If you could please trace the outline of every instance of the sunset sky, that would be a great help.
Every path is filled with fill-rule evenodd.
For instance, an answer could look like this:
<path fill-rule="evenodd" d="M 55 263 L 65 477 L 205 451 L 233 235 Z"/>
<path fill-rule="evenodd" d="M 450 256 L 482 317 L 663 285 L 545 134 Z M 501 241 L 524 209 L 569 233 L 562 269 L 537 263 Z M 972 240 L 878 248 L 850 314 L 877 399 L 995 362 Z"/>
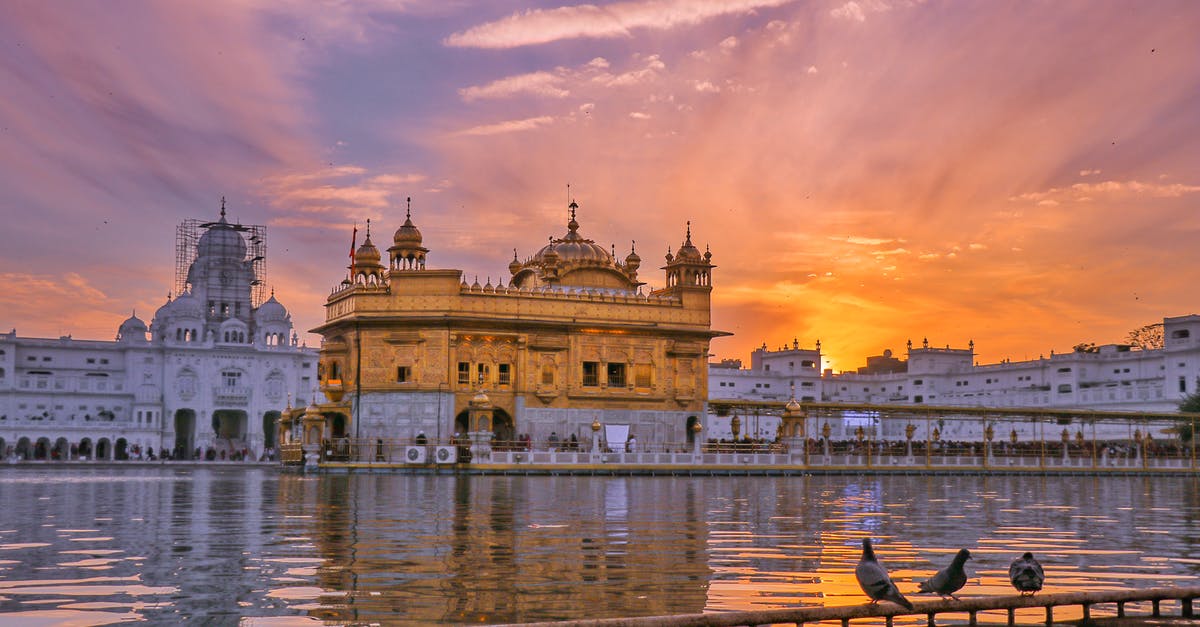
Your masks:
<path fill-rule="evenodd" d="M 372 219 L 374 240 L 384 248 L 403 219 L 406 196 L 430 253 L 428 265 L 506 281 L 513 247 L 524 257 L 565 232 L 567 184 L 580 204 L 581 232 L 624 256 L 635 239 L 646 282 L 662 286 L 661 255 L 679 246 L 690 219 L 694 241 L 714 254 L 714 327 L 736 334 L 713 342 L 715 356 L 746 359 L 754 346 L 822 342 L 828 368 L 851 369 L 888 347 L 902 353 L 906 339 L 962 347 L 973 339 L 980 362 L 1026 359 L 1084 342 L 1120 342 L 1132 328 L 1200 308 L 1200 2 L 649 0 L 551 2 L 379 0 L 322 3 L 294 0 L 43 2 L 0 2 L 0 326 L 28 336 L 110 339 L 133 308 L 147 322 L 173 286 L 175 226 L 185 218 L 215 218 L 223 195 L 233 219 L 268 226 L 268 279 L 302 333 L 322 321 L 324 297 L 344 275 L 353 224 Z"/>

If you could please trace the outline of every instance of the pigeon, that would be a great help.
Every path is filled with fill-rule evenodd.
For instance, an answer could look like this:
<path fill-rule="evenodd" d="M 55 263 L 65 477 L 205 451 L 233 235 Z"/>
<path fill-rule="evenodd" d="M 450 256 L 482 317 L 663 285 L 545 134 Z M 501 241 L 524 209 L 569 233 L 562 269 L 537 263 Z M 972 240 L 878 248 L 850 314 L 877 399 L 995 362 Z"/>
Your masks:
<path fill-rule="evenodd" d="M 875 604 L 881 600 L 887 600 L 900 605 L 909 610 L 913 610 L 913 604 L 903 596 L 888 575 L 886 569 L 877 561 L 869 538 L 864 538 L 862 556 L 855 570 L 856 579 L 864 593 L 871 599 L 871 604 Z"/>
<path fill-rule="evenodd" d="M 1010 564 L 1009 577 L 1014 588 L 1024 596 L 1031 596 L 1042 589 L 1044 581 L 1044 572 L 1042 566 L 1033 556 L 1031 552 L 1027 552 Z"/>
<path fill-rule="evenodd" d="M 930 579 L 921 583 L 918 590 L 919 593 L 936 593 L 944 598 L 948 596 L 955 600 L 960 600 L 953 594 L 964 586 L 968 578 L 964 570 L 965 561 L 972 557 L 969 551 L 965 549 L 960 549 L 950 564 L 945 568 L 939 571 Z"/>

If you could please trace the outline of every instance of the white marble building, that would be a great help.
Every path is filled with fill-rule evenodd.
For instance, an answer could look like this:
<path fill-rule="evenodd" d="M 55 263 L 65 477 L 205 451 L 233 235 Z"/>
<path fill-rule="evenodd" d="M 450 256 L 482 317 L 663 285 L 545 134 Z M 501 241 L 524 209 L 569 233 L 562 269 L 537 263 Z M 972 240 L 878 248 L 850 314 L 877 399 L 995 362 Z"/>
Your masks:
<path fill-rule="evenodd" d="M 1031 360 L 976 364 L 973 343 L 965 349 L 909 345 L 904 360 L 886 354 L 870 360 L 863 372 L 820 373 L 820 344 L 814 349 L 801 349 L 797 343 L 769 351 L 765 345 L 752 354 L 751 368 L 742 369 L 736 361 L 709 364 L 710 399 L 787 400 L 793 397 L 806 401 L 882 404 L 1072 409 L 1119 411 L 1173 412 L 1184 397 L 1196 391 L 1200 375 L 1200 314 L 1163 318 L 1164 344 L 1160 349 L 1140 350 L 1123 345 L 1104 345 L 1085 352 L 1054 353 Z M 872 368 L 871 360 L 879 360 L 881 367 Z"/>
<path fill-rule="evenodd" d="M 183 281 L 186 291 L 159 308 L 149 326 L 135 315 L 121 324 L 115 341 L 78 340 L 67 336 L 57 339 L 19 337 L 15 330 L 0 336 L 0 459 L 118 459 L 168 451 L 190 458 L 197 449 L 227 458 L 244 450 L 257 459 L 265 449 L 275 447 L 275 421 L 289 397 L 308 400 L 315 396 L 317 351 L 299 345 L 287 310 L 272 296 L 254 308 L 251 288 L 261 279 L 246 244 L 249 228 L 227 222 L 223 206 L 219 221 L 198 225 L 201 231 Z"/>

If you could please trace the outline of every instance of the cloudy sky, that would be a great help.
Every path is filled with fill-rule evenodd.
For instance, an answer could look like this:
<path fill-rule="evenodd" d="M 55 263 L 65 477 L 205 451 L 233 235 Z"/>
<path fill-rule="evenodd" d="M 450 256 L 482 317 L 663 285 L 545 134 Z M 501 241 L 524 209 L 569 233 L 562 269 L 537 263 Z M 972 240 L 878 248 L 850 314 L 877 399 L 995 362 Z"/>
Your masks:
<path fill-rule="evenodd" d="M 314 2 L 291 0 L 45 2 L 14 0 L 0 6 L 0 324 L 23 335 L 109 339 L 132 308 L 148 319 L 174 283 L 174 228 L 184 218 L 215 218 L 223 195 L 233 219 L 268 226 L 268 279 L 302 331 L 321 321 L 324 296 L 343 276 L 352 225 L 371 219 L 378 244 L 402 223 L 406 196 L 431 251 L 429 264 L 505 281 L 513 247 L 526 256 L 565 231 L 567 187 L 580 203 L 581 233 L 625 254 L 635 239 L 650 285 L 663 284 L 656 260 L 680 243 L 689 219 L 696 242 L 714 253 L 714 327 L 736 334 L 713 343 L 714 354 L 745 359 L 754 346 L 821 342 L 833 368 L 852 368 L 886 348 L 901 350 L 907 339 L 961 347 L 973 338 L 980 361 L 1033 358 L 1083 341 L 1116 342 L 1137 326 L 1200 309 L 1200 4 L 1193 2 L 994 2 L 871 0 L 626 0 L 580 4 L 553 2 L 383 0 Z"/>

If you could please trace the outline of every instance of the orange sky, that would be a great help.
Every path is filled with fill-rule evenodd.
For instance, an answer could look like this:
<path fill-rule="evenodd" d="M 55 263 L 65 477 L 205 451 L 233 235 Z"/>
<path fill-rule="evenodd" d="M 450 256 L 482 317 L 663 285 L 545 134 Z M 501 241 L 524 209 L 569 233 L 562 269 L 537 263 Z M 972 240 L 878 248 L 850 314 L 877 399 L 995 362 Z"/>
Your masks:
<path fill-rule="evenodd" d="M 1200 5 L 1190 2 L 1061 2 L 975 3 L 927 1 L 644 0 L 598 3 L 368 1 L 338 5 L 244 0 L 206 3 L 4 3 L 0 8 L 0 204 L 7 225 L 0 234 L 0 325 L 25 335 L 109 338 L 133 307 L 147 320 L 172 287 L 175 225 L 186 217 L 214 218 L 222 195 L 237 220 L 268 225 L 268 277 L 301 331 L 318 324 L 327 290 L 342 278 L 352 225 L 372 218 L 377 244 L 402 223 L 406 196 L 431 251 L 430 265 L 504 280 L 513 247 L 524 257 L 565 231 L 566 183 L 580 204 L 581 233 L 624 254 L 635 239 L 648 283 L 661 285 L 660 255 L 679 245 L 688 219 L 696 241 L 714 253 L 714 327 L 736 333 L 713 343 L 716 356 L 746 359 L 753 346 L 821 342 L 832 367 L 849 370 L 888 347 L 901 352 L 907 339 L 961 347 L 973 338 L 981 362 L 1038 357 L 1083 341 L 1117 342 L 1136 326 L 1199 311 L 1194 287 L 1200 280 L 1200 61 Z"/>

